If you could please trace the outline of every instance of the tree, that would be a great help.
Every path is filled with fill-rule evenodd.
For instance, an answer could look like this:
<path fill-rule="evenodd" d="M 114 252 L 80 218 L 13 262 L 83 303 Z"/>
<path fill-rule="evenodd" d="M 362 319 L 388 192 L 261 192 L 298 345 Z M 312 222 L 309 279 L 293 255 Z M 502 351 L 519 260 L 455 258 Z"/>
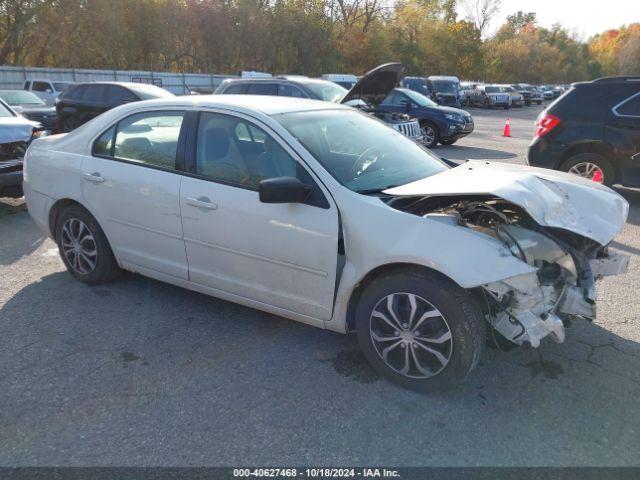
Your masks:
<path fill-rule="evenodd" d="M 472 23 L 482 36 L 491 22 L 499 12 L 502 4 L 502 0 L 464 0 L 463 3 L 466 19 Z"/>

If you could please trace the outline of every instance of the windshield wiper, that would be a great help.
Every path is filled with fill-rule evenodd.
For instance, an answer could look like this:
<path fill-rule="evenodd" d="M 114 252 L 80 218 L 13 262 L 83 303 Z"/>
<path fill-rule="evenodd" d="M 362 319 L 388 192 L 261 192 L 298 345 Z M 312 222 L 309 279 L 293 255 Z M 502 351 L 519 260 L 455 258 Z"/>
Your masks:
<path fill-rule="evenodd" d="M 356 193 L 367 195 L 372 194 L 377 194 L 382 192 L 385 190 L 397 187 L 400 185 L 390 185 L 385 187 L 373 189 L 370 189 L 356 190 Z"/>

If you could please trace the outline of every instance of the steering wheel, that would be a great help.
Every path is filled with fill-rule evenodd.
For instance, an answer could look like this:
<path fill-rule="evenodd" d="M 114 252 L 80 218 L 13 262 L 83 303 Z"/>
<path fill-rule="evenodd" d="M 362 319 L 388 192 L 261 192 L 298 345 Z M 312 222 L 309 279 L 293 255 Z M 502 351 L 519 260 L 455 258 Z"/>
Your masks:
<path fill-rule="evenodd" d="M 376 146 L 371 146 L 361 153 L 352 165 L 349 171 L 349 175 L 355 178 L 357 175 L 359 167 L 364 164 L 364 161 L 370 153 L 377 151 L 379 155 L 379 148 Z"/>

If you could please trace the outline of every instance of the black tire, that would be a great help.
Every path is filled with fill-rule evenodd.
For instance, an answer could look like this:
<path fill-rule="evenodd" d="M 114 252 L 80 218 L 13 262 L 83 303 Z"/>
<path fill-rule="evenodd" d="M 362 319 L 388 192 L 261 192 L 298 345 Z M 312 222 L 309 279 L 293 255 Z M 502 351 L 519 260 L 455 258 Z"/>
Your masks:
<path fill-rule="evenodd" d="M 122 272 L 117 263 L 107 239 L 103 231 L 93 216 L 85 209 L 79 205 L 74 204 L 68 206 L 63 209 L 56 220 L 55 229 L 55 239 L 59 249 L 60 256 L 71 275 L 81 282 L 91 285 L 106 283 L 116 278 Z M 94 267 L 90 269 L 87 262 L 81 262 L 80 267 L 75 267 L 70 259 L 75 254 L 65 255 L 64 243 L 68 244 L 67 234 L 62 232 L 65 226 L 77 224 L 79 220 L 84 226 L 94 239 L 88 241 L 88 249 L 95 250 L 96 254 L 91 256 L 94 261 Z"/>
<path fill-rule="evenodd" d="M 73 116 L 69 116 L 63 119 L 61 126 L 61 131 L 64 133 L 68 133 L 80 126 L 80 121 L 79 123 L 78 119 Z"/>
<path fill-rule="evenodd" d="M 470 293 L 439 274 L 408 269 L 404 272 L 391 273 L 377 278 L 368 285 L 359 300 L 356 311 L 356 328 L 359 344 L 365 355 L 376 371 L 391 381 L 409 389 L 421 392 L 428 392 L 448 389 L 462 382 L 477 365 L 485 344 L 485 325 L 476 302 Z M 373 313 L 391 294 L 404 295 L 415 295 L 424 300 L 440 312 L 441 316 L 429 320 L 447 328 L 451 335 L 449 344 L 437 344 L 443 355 L 448 355 L 448 363 L 432 376 L 427 378 L 418 378 L 409 371 L 409 375 L 403 374 L 387 364 L 377 349 L 370 330 L 379 326 L 379 321 L 372 318 Z M 394 355 L 400 355 L 401 362 L 404 355 L 414 354 L 414 345 L 408 343 L 399 345 L 386 355 L 388 359 Z M 414 323 L 414 328 L 433 328 L 425 321 L 421 325 Z M 390 333 L 404 337 L 410 329 L 404 328 L 404 331 Z M 413 368 L 417 369 L 417 363 L 412 356 Z M 436 360 L 437 356 L 432 356 L 432 360 Z M 421 350 L 415 347 L 416 352 Z M 410 350 L 404 351 L 410 346 Z"/>
<path fill-rule="evenodd" d="M 582 163 L 586 163 L 587 162 L 596 165 L 601 169 L 603 178 L 602 183 L 607 186 L 612 186 L 615 182 L 615 171 L 610 162 L 601 155 L 594 153 L 580 153 L 571 157 L 561 164 L 559 170 L 566 172 L 568 172 L 574 167 Z"/>
<path fill-rule="evenodd" d="M 440 139 L 440 133 L 438 127 L 432 123 L 428 122 L 421 122 L 421 128 L 423 136 L 423 145 L 427 147 L 427 148 L 431 148 L 435 147 L 438 143 Z M 427 140 L 428 128 L 433 132 L 432 140 Z"/>
<path fill-rule="evenodd" d="M 443 145 L 448 146 L 452 145 L 456 143 L 458 139 L 441 139 L 440 142 Z"/>
<path fill-rule="evenodd" d="M 491 107 L 489 100 L 489 99 L 486 98 L 483 103 L 485 109 L 490 109 Z"/>

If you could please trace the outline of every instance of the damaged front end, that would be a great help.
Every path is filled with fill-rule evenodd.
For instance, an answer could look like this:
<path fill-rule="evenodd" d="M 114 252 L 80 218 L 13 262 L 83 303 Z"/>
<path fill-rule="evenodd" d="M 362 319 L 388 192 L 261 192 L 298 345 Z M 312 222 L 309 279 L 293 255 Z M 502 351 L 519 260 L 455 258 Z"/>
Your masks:
<path fill-rule="evenodd" d="M 596 319 L 595 280 L 601 276 L 621 274 L 627 270 L 628 256 L 610 253 L 606 247 L 591 239 L 565 229 L 540 225 L 521 207 L 498 197 L 477 195 L 473 196 L 405 197 L 396 197 L 388 201 L 390 206 L 428 219 L 447 223 L 452 226 L 466 228 L 499 240 L 511 254 L 535 269 L 532 273 L 514 276 L 480 286 L 475 291 L 483 308 L 486 319 L 493 329 L 494 338 L 504 345 L 503 337 L 511 344 L 537 348 L 543 338 L 549 336 L 557 342 L 564 342 L 565 326 L 574 318 Z"/>

